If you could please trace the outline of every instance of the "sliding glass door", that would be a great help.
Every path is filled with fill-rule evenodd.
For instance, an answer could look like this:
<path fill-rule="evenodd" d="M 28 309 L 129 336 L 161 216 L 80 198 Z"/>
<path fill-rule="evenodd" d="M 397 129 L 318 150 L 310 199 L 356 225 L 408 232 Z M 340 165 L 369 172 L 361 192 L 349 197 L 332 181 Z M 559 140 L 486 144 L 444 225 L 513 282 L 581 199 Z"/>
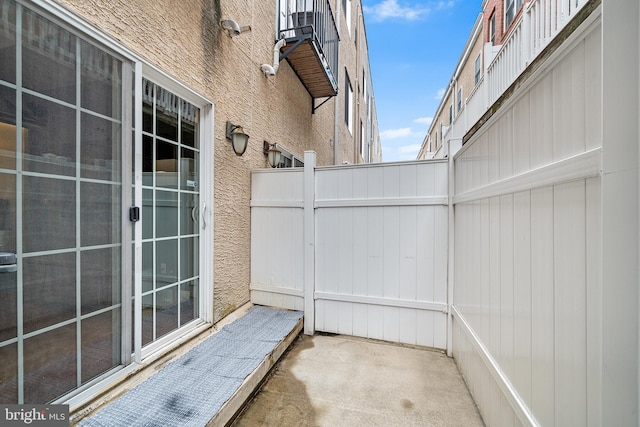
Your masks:
<path fill-rule="evenodd" d="M 60 26 L 10 0 L 0 0 L 0 42 L 2 61 L 0 70 L 0 260 L 0 403 L 42 403 L 50 401 L 78 387 L 121 363 L 121 246 L 122 181 L 121 176 L 122 138 L 122 64 L 117 58 L 75 36 Z"/>
<path fill-rule="evenodd" d="M 0 403 L 48 403 L 78 392 L 133 361 L 137 361 L 210 318 L 210 309 L 203 305 L 203 294 L 211 301 L 212 270 L 206 265 L 207 276 L 201 275 L 201 254 L 212 246 L 211 216 L 205 209 L 206 196 L 212 197 L 212 189 L 203 180 L 201 162 L 211 162 L 212 147 L 202 143 L 206 137 L 211 142 L 212 105 L 180 85 L 157 73 L 135 60 L 110 50 L 40 12 L 11 0 L 0 0 L 0 201 Z M 129 217 L 130 206 L 137 206 L 141 213 L 139 221 Z M 143 78 L 147 72 L 159 78 Z"/>
<path fill-rule="evenodd" d="M 141 217 L 142 237 L 142 268 L 141 287 L 142 345 L 146 346 L 199 317 L 199 278 L 200 208 L 199 204 L 200 170 L 200 109 L 152 81 L 143 78 L 142 83 L 142 213 Z"/>

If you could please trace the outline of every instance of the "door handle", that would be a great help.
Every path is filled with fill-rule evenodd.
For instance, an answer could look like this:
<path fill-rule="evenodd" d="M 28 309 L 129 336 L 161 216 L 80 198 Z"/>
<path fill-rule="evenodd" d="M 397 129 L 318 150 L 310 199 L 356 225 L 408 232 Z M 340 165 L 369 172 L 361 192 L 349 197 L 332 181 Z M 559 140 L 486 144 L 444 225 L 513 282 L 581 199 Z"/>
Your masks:
<path fill-rule="evenodd" d="M 203 230 L 206 229 L 207 224 L 206 221 L 206 216 L 205 216 L 207 208 L 206 203 L 207 202 L 203 202 L 202 212 L 201 214 L 202 224 L 202 228 Z"/>
<path fill-rule="evenodd" d="M 9 265 L 0 265 L 0 273 L 7 273 L 16 272 L 17 270 L 17 264 L 11 264 Z"/>

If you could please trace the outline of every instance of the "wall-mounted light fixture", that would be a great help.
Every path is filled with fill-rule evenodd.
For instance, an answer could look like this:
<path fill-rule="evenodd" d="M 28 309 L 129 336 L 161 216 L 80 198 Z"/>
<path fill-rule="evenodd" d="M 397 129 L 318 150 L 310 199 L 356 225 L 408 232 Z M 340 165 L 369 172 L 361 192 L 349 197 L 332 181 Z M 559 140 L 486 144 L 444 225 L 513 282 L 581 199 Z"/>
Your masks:
<path fill-rule="evenodd" d="M 228 121 L 226 123 L 226 138 L 231 141 L 232 147 L 236 155 L 241 156 L 243 155 L 247 147 L 248 143 L 249 135 L 246 134 L 241 126 L 235 125 Z"/>
<path fill-rule="evenodd" d="M 275 143 L 272 144 L 266 141 L 263 141 L 263 152 L 267 157 L 269 165 L 273 168 L 277 167 L 280 164 L 281 152 L 277 147 Z"/>
<path fill-rule="evenodd" d="M 220 22 L 223 29 L 227 31 L 229 36 L 232 37 L 238 36 L 242 33 L 251 31 L 251 26 L 247 25 L 248 26 L 241 26 L 235 21 L 231 19 L 227 19 Z"/>

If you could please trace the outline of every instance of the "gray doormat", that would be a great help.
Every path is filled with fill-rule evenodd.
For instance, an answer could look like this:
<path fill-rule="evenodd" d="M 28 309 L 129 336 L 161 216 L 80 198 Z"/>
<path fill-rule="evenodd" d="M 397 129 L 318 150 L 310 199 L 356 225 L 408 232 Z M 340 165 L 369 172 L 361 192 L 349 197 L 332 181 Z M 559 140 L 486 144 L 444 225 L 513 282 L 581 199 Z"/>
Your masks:
<path fill-rule="evenodd" d="M 169 364 L 145 381 L 90 417 L 83 419 L 79 426 L 203 426 L 216 415 L 222 406 L 238 389 L 246 377 L 254 371 L 265 357 L 292 331 L 303 313 L 265 307 L 255 306 L 244 316 L 228 325 L 177 360 Z"/>

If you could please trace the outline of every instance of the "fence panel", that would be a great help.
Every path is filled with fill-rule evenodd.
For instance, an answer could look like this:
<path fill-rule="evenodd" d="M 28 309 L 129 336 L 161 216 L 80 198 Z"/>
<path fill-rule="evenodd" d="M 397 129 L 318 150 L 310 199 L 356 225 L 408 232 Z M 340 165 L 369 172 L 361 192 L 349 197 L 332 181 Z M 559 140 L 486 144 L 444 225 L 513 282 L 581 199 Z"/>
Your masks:
<path fill-rule="evenodd" d="M 330 168 L 318 168 L 316 175 L 316 329 L 325 331 L 441 348 L 446 348 L 447 194 L 447 177 L 448 169 L 446 160 L 399 164 Z"/>
<path fill-rule="evenodd" d="M 314 209 L 315 259 L 309 267 L 314 270 L 315 330 L 345 334 L 446 349 L 447 343 L 448 160 L 433 160 L 420 162 L 317 168 L 312 175 L 315 182 Z M 304 309 L 304 184 L 303 169 L 254 171 L 252 178 L 252 243 L 251 298 L 253 303 L 296 309 Z"/>
<path fill-rule="evenodd" d="M 252 172 L 251 227 L 251 302 L 258 304 L 300 310 L 304 310 L 303 286 L 303 169 L 294 168 L 282 170 L 258 170 Z"/>
<path fill-rule="evenodd" d="M 598 371 L 587 369 L 588 363 L 598 366 L 602 348 L 598 348 L 601 316 L 596 299 L 602 290 L 598 256 L 601 244 L 601 148 L 585 130 L 600 127 L 589 120 L 601 115 L 600 80 L 586 82 L 587 75 L 601 68 L 600 28 L 598 23 L 582 27 L 579 40 L 563 50 L 549 67 L 542 66 L 530 85 L 515 93 L 455 157 L 455 272 L 453 352 L 488 425 L 517 419 L 521 425 L 587 425 L 589 411 L 599 412 L 588 402 L 596 402 L 600 379 Z M 509 403 L 494 408 L 496 391 L 499 400 Z M 493 402 L 486 402 L 486 396 L 492 396 Z"/>

